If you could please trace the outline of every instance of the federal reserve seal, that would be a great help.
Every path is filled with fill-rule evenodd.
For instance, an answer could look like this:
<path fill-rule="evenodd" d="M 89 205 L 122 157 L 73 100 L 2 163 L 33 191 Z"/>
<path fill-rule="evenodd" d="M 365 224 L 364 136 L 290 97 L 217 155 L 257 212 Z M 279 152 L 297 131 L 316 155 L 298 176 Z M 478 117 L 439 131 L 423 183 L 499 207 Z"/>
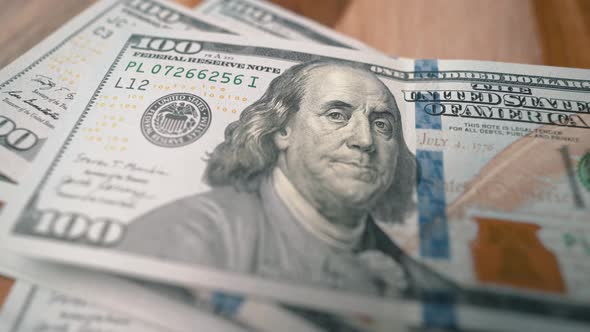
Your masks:
<path fill-rule="evenodd" d="M 141 129 L 144 136 L 153 144 L 164 147 L 180 147 L 194 142 L 200 138 L 207 130 L 211 121 L 211 110 L 207 103 L 201 98 L 195 95 L 187 93 L 174 93 L 160 98 L 153 102 L 147 109 L 143 115 L 141 121 Z"/>
<path fill-rule="evenodd" d="M 587 152 L 581 159 L 578 164 L 577 168 L 578 176 L 580 180 L 580 181 L 589 192 L 590 190 L 590 152 Z"/>

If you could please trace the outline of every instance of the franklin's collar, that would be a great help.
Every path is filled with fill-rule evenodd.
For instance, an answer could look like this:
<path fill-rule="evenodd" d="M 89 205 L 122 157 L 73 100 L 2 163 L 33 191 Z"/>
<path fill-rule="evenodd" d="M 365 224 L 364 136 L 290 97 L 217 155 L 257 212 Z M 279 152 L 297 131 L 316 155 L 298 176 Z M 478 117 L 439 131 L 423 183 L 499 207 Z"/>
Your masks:
<path fill-rule="evenodd" d="M 362 239 L 367 223 L 367 216 L 363 217 L 356 227 L 352 229 L 332 223 L 323 216 L 303 197 L 279 167 L 275 167 L 271 176 L 272 184 L 274 190 L 297 222 L 305 229 L 316 237 L 332 246 L 346 250 L 353 250 L 358 247 Z"/>

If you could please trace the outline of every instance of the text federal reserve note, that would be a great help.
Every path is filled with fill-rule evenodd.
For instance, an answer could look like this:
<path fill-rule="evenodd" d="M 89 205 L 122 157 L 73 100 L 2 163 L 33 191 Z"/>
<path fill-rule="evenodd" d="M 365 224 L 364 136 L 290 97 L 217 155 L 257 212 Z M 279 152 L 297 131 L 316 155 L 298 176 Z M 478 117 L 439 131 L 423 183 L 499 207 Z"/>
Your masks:
<path fill-rule="evenodd" d="M 103 57 L 111 42 L 120 32 L 132 29 L 155 28 L 173 29 L 183 31 L 204 31 L 227 32 L 227 30 L 164 0 L 129 0 L 121 1 L 103 0 L 92 6 L 0 72 L 0 161 L 0 181 L 20 182 L 51 134 L 61 118 L 65 117 L 69 106 L 75 98 L 78 87 L 83 81 L 94 78 L 85 77 L 85 70 L 92 67 L 95 62 Z"/>
<path fill-rule="evenodd" d="M 363 50 L 368 50 L 369 47 L 354 39 L 343 35 L 318 23 L 284 9 L 267 1 L 245 0 L 208 0 L 196 7 L 196 11 L 212 19 L 221 20 L 227 24 L 235 31 L 243 31 L 249 35 L 256 35 L 301 41 L 305 41 L 332 46 Z"/>

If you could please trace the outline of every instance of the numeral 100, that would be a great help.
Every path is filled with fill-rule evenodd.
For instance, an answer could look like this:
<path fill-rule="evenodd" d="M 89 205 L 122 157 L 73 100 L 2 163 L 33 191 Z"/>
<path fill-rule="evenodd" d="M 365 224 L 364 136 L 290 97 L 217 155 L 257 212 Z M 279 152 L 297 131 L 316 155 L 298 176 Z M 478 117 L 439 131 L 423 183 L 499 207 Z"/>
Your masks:
<path fill-rule="evenodd" d="M 0 138 L 5 138 L 5 145 L 16 150 L 23 151 L 29 150 L 31 148 L 38 142 L 38 138 L 35 134 L 30 131 L 26 129 L 21 128 L 17 128 L 15 123 L 10 119 L 4 116 L 0 116 Z"/>
<path fill-rule="evenodd" d="M 105 218 L 92 220 L 85 216 L 73 213 L 62 213 L 50 210 L 51 211 L 41 211 L 37 224 L 34 229 L 35 234 L 71 241 L 81 241 L 100 246 L 109 246 L 114 244 L 121 240 L 125 230 L 123 225 L 118 222 Z"/>

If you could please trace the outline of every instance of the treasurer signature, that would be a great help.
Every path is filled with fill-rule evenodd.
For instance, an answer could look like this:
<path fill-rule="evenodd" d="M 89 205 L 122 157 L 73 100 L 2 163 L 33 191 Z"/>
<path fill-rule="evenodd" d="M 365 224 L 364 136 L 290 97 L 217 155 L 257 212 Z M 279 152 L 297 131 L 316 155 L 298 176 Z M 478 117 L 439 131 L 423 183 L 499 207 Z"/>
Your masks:
<path fill-rule="evenodd" d="M 22 93 L 22 91 L 12 90 L 14 91 L 8 91 L 4 93 L 6 93 L 10 96 L 22 101 L 35 109 L 40 112 L 51 117 L 52 118 L 56 120 L 59 119 L 59 113 L 56 112 L 48 108 L 44 108 L 36 104 L 37 99 L 34 98 L 23 100 Z"/>

